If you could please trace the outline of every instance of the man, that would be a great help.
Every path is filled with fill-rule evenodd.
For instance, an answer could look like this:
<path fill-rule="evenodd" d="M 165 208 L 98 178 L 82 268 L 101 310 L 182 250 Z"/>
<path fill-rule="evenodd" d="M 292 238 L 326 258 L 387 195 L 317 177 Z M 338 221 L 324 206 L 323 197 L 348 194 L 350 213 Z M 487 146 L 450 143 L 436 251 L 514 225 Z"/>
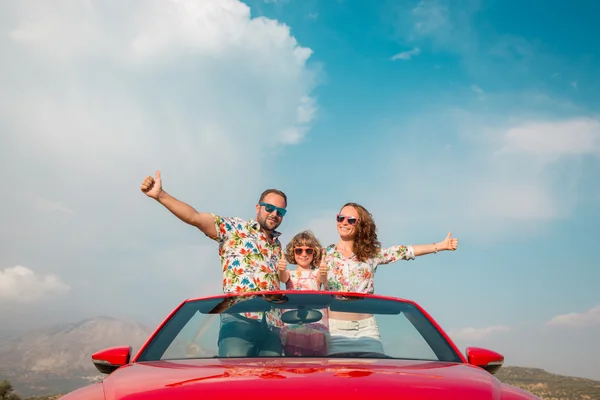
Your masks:
<path fill-rule="evenodd" d="M 160 171 L 156 171 L 156 177 L 147 176 L 142 183 L 141 189 L 147 196 L 156 200 L 183 222 L 196 227 L 206 235 L 219 243 L 219 250 L 223 271 L 223 289 L 224 293 L 256 292 L 281 289 L 277 271 L 278 260 L 282 257 L 282 250 L 278 237 L 280 233 L 276 231 L 286 214 L 287 198 L 283 192 L 275 189 L 268 189 L 262 193 L 256 206 L 256 220 L 245 220 L 235 217 L 223 217 L 209 212 L 199 212 L 189 205 L 173 197 L 163 190 Z M 279 329 L 282 324 L 277 312 L 268 313 L 222 314 L 218 343 L 220 357 L 273 356 L 281 354 L 281 343 L 279 339 Z"/>

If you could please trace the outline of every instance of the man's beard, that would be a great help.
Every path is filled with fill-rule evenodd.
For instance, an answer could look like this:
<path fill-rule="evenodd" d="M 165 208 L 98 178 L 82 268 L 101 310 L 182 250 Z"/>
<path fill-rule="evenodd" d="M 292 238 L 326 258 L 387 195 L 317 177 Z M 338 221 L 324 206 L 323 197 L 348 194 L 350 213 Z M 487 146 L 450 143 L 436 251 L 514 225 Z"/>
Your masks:
<path fill-rule="evenodd" d="M 260 218 L 258 219 L 259 225 L 263 231 L 265 231 L 269 233 L 271 233 L 280 225 L 276 223 L 278 222 L 274 222 L 275 226 L 272 228 L 267 227 L 268 217 L 265 218 L 261 220 Z"/>

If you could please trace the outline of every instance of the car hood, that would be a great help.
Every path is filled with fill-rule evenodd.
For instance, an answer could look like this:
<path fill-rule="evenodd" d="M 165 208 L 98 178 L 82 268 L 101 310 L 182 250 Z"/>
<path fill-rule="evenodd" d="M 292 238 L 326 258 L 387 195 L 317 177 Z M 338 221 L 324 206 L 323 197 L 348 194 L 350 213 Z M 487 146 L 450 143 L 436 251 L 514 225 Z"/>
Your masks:
<path fill-rule="evenodd" d="M 465 364 L 419 361 L 358 359 L 291 359 L 272 358 L 251 360 L 235 359 L 214 359 L 134 363 L 120 368 L 107 377 L 103 383 L 106 400 L 166 399 L 171 398 L 181 400 L 202 398 L 215 399 L 225 395 L 233 397 L 238 395 L 246 400 L 263 399 L 270 395 L 278 397 L 285 394 L 286 399 L 293 400 L 321 394 L 329 399 L 364 400 L 370 397 L 378 400 L 393 399 L 442 399 L 446 400 L 483 399 L 502 399 L 503 385 L 494 377 L 482 369 Z M 514 399 L 527 397 L 515 397 L 513 392 L 507 396 Z"/>

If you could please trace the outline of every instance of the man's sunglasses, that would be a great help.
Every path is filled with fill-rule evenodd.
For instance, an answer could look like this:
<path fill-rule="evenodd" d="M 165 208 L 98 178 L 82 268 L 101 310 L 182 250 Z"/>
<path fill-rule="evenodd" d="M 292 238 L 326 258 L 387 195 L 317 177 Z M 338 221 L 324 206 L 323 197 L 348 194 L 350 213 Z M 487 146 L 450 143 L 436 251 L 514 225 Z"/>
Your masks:
<path fill-rule="evenodd" d="M 282 217 L 286 215 L 287 210 L 283 208 L 280 208 L 268 203 L 263 202 L 259 202 L 259 206 L 264 206 L 267 213 L 272 213 L 273 211 L 277 211 L 278 216 Z"/>
<path fill-rule="evenodd" d="M 305 248 L 307 249 L 301 248 L 296 248 L 294 249 L 295 255 L 300 255 L 305 251 L 308 256 L 313 255 L 314 251 L 314 249 L 310 248 Z"/>
<path fill-rule="evenodd" d="M 338 223 L 343 223 L 345 219 L 346 221 L 347 219 L 348 224 L 352 225 L 356 225 L 357 221 L 358 223 L 358 218 L 349 216 L 349 217 L 340 214 L 336 214 L 336 219 Z"/>

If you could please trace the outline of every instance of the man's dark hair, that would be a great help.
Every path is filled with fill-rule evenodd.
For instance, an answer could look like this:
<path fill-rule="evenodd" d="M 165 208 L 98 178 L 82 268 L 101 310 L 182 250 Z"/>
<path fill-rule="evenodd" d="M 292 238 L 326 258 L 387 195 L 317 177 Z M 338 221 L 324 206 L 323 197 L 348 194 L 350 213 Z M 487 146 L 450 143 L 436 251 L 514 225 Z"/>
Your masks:
<path fill-rule="evenodd" d="M 268 194 L 273 193 L 277 194 L 284 198 L 286 205 L 287 207 L 287 197 L 284 192 L 281 191 L 276 189 L 266 189 L 261 195 L 259 199 L 259 203 L 260 201 L 261 203 Z"/>

